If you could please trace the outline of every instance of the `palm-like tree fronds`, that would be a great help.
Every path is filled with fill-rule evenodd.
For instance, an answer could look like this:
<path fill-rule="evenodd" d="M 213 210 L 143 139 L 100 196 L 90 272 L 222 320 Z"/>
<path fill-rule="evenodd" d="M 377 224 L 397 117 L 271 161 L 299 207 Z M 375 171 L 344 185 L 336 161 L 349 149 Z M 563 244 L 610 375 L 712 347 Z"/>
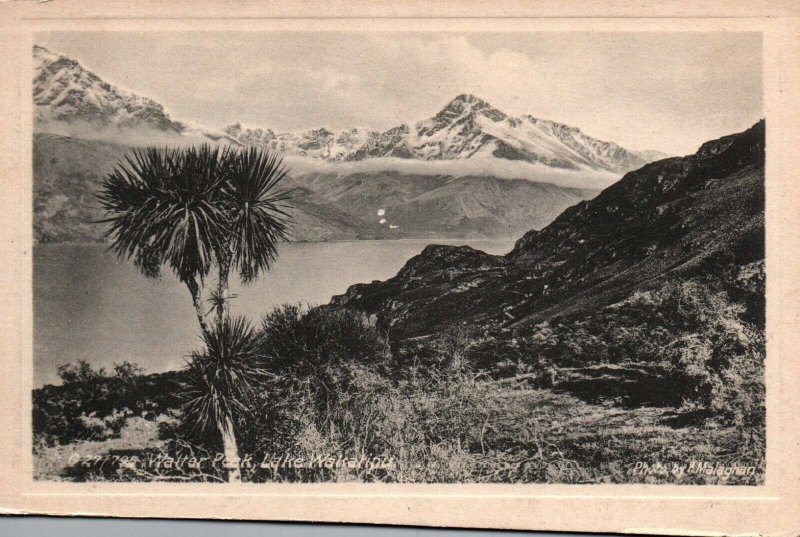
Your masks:
<path fill-rule="evenodd" d="M 259 352 L 259 340 L 256 332 L 244 318 L 225 318 L 220 325 L 215 325 L 204 337 L 205 349 L 191 354 L 187 361 L 187 379 L 184 385 L 184 394 L 186 398 L 184 409 L 201 430 L 208 431 L 217 428 L 220 423 L 246 413 L 249 407 L 248 402 L 253 399 L 258 381 L 268 373 L 262 366 L 263 359 Z"/>
<path fill-rule="evenodd" d="M 234 293 L 229 293 L 226 289 L 221 293 L 217 288 L 209 292 L 207 302 L 210 306 L 208 314 L 229 303 L 234 299 L 238 298 L 238 295 Z"/>
<path fill-rule="evenodd" d="M 103 222 L 111 224 L 104 235 L 112 239 L 112 248 L 119 257 L 132 258 L 145 275 L 156 277 L 162 264 L 168 264 L 181 280 L 207 275 L 213 262 L 234 265 L 245 282 L 250 281 L 269 268 L 276 256 L 276 244 L 287 236 L 288 192 L 276 189 L 288 172 L 276 155 L 257 148 L 239 151 L 202 145 L 181 150 L 149 148 L 135 151 L 104 180 L 99 198 L 101 206 L 110 215 Z"/>
<path fill-rule="evenodd" d="M 134 258 L 137 266 L 148 276 L 158 275 L 156 266 L 167 263 L 182 281 L 209 273 L 215 252 L 223 248 L 228 223 L 225 213 L 220 208 L 221 188 L 225 181 L 230 151 L 204 146 L 182 150 L 156 149 L 136 150 L 104 180 L 99 197 L 101 205 L 110 216 L 104 221 L 110 224 L 106 234 L 112 241 L 112 249 L 119 257 Z"/>
<path fill-rule="evenodd" d="M 277 155 L 253 147 L 241 153 L 230 170 L 230 178 L 226 189 L 231 227 L 231 246 L 232 264 L 238 271 L 243 281 L 248 282 L 256 278 L 260 271 L 267 271 L 277 255 L 276 244 L 287 237 L 288 201 L 290 193 L 276 188 L 287 175 L 287 170 Z"/>

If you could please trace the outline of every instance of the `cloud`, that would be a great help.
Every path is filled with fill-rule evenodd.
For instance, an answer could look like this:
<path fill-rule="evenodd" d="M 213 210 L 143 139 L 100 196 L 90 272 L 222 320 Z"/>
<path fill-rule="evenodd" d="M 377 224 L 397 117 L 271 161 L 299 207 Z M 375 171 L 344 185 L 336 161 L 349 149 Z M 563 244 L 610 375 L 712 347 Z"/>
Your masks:
<path fill-rule="evenodd" d="M 572 171 L 550 168 L 539 164 L 476 156 L 463 160 L 446 160 L 422 161 L 385 157 L 349 162 L 334 162 L 306 157 L 287 155 L 283 160 L 292 176 L 299 178 L 311 174 L 333 174 L 339 176 L 358 173 L 396 173 L 414 175 L 447 175 L 456 177 L 473 176 L 495 177 L 503 179 L 520 179 L 577 188 L 602 189 L 617 181 L 621 175 L 591 170 Z M 206 143 L 221 144 L 226 142 L 214 142 L 205 137 L 165 132 L 141 126 L 134 128 L 100 127 L 95 124 L 78 121 L 66 122 L 58 121 L 36 123 L 36 131 L 91 140 L 96 140 L 137 147 L 154 146 L 186 146 Z M 378 208 L 376 214 L 380 217 L 385 216 L 385 208 Z"/>
<path fill-rule="evenodd" d="M 590 170 L 570 170 L 554 169 L 538 164 L 494 158 L 473 157 L 465 160 L 449 160 L 419 161 L 385 157 L 352 162 L 334 162 L 295 156 L 288 156 L 283 159 L 293 177 L 301 178 L 305 175 L 316 174 L 330 174 L 341 176 L 358 173 L 396 173 L 412 175 L 447 175 L 457 177 L 473 176 L 494 177 L 505 179 L 521 179 L 536 182 L 549 183 L 564 187 L 602 189 L 616 182 L 621 176 L 613 173 Z M 384 216 L 379 209 L 378 216 Z"/>
<path fill-rule="evenodd" d="M 185 146 L 206 143 L 214 143 L 210 139 L 200 136 L 183 135 L 175 132 L 166 132 L 142 126 L 134 128 L 120 128 L 113 126 L 103 127 L 96 124 L 77 120 L 68 122 L 52 120 L 53 121 L 37 121 L 34 127 L 35 132 L 55 134 L 63 136 L 114 143 L 136 147 L 157 146 Z"/>

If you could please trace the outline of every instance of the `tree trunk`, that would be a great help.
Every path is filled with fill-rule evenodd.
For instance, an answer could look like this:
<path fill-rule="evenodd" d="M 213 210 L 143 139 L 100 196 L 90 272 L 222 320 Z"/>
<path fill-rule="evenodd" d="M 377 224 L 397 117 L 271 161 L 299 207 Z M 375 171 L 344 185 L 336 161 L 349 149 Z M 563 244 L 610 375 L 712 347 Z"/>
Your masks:
<path fill-rule="evenodd" d="M 229 302 L 229 286 L 228 281 L 230 268 L 229 263 L 225 262 L 220 265 L 217 289 L 217 293 L 219 302 L 217 304 L 217 323 L 220 328 L 224 319 L 229 316 L 230 309 Z"/>
<path fill-rule="evenodd" d="M 201 302 L 199 286 L 197 284 L 194 280 L 186 280 L 185 282 L 190 292 L 192 298 L 192 302 L 195 310 L 200 327 L 204 335 L 210 334 L 205 319 L 205 315 L 203 311 L 203 307 Z"/>
<path fill-rule="evenodd" d="M 218 421 L 218 427 L 221 434 L 223 446 L 223 453 L 225 457 L 225 464 L 228 471 L 227 479 L 229 483 L 236 483 L 241 482 L 241 471 L 239 465 L 240 459 L 239 459 L 237 443 L 235 437 L 233 423 L 230 417 L 225 417 Z"/>

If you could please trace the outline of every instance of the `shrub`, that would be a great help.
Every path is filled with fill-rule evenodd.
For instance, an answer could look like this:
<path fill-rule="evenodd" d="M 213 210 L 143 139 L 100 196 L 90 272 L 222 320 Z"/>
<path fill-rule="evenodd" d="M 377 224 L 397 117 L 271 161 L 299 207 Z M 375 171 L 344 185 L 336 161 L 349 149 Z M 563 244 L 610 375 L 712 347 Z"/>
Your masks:
<path fill-rule="evenodd" d="M 293 373 L 302 375 L 317 370 L 320 365 L 353 361 L 359 363 L 385 362 L 388 356 L 388 348 L 385 342 L 361 314 L 347 310 L 328 308 L 316 308 L 305 312 L 297 305 L 284 305 L 265 315 L 262 322 L 262 350 L 272 373 Z"/>
<path fill-rule="evenodd" d="M 150 395 L 163 389 L 157 382 L 146 381 L 141 367 L 128 361 L 115 364 L 110 374 L 103 368 L 94 368 L 84 360 L 75 364 L 64 364 L 57 369 L 62 382 L 61 386 L 46 386 L 33 392 L 33 433 L 36 442 L 43 445 L 65 444 L 81 440 L 99 440 L 117 436 L 129 415 L 152 412 L 164 405 L 153 402 Z M 154 383 L 159 387 L 153 388 Z"/>
<path fill-rule="evenodd" d="M 675 329 L 681 330 L 665 348 L 665 359 L 673 369 L 677 385 L 682 388 L 688 404 L 701 406 L 725 423 L 740 426 L 757 425 L 758 406 L 763 406 L 764 374 L 763 367 L 764 345 L 763 332 L 740 319 L 745 307 L 728 300 L 727 293 L 690 281 L 665 287 L 661 295 L 660 309 Z"/>
<path fill-rule="evenodd" d="M 266 373 L 252 403 L 252 412 L 247 416 L 241 416 L 239 426 L 243 451 L 261 456 L 269 453 L 302 452 L 307 455 L 321 450 L 327 453 L 364 452 L 363 441 L 370 436 L 362 430 L 371 419 L 369 415 L 388 389 L 388 381 L 376 371 L 385 368 L 388 355 L 388 346 L 360 315 L 349 311 L 323 308 L 306 311 L 296 305 L 284 305 L 264 316 L 259 339 L 259 354 L 263 357 Z M 264 475 L 256 475 L 251 478 L 264 479 Z"/>
<path fill-rule="evenodd" d="M 535 327 L 536 331 L 532 336 L 524 337 L 505 337 L 501 335 L 488 335 L 483 338 L 469 350 L 470 361 L 480 370 L 486 373 L 493 378 L 507 378 L 524 375 L 530 379 L 529 384 L 538 387 L 551 387 L 557 374 L 553 361 L 549 355 L 555 341 L 552 330 L 545 324 Z"/>

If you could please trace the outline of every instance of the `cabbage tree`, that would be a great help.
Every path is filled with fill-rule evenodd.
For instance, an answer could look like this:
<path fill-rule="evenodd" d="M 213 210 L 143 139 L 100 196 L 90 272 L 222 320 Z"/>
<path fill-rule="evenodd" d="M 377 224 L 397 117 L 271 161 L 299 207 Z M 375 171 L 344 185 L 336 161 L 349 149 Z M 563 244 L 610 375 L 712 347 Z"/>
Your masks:
<path fill-rule="evenodd" d="M 271 267 L 277 256 L 276 244 L 287 236 L 288 193 L 278 187 L 288 173 L 280 158 L 266 150 L 255 148 L 241 149 L 203 145 L 198 147 L 141 149 L 124 158 L 103 181 L 99 200 L 108 217 L 102 221 L 108 224 L 106 234 L 117 257 L 131 260 L 144 275 L 158 279 L 163 268 L 168 268 L 188 290 L 205 345 L 204 351 L 191 354 L 188 360 L 189 398 L 185 408 L 197 426 L 218 430 L 226 459 L 230 462 L 238 461 L 235 425 L 237 415 L 246 410 L 245 401 L 255 379 L 263 373 L 255 347 L 255 333 L 244 320 L 230 318 L 229 277 L 236 273 L 244 283 L 249 283 Z M 240 481 L 238 465 L 230 464 L 228 471 L 228 481 Z"/>

